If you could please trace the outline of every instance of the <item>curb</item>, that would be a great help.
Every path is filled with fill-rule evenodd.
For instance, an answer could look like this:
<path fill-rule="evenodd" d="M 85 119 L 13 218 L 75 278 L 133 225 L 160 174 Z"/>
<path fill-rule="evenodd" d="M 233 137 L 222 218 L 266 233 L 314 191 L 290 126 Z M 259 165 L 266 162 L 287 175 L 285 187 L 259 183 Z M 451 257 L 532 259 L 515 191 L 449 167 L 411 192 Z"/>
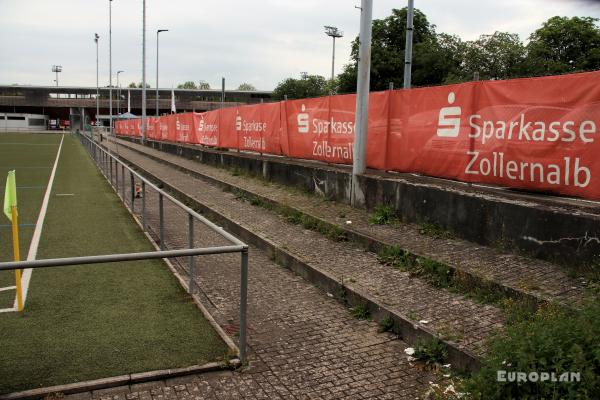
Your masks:
<path fill-rule="evenodd" d="M 368 295 L 361 293 L 330 275 L 312 266 L 297 256 L 285 251 L 269 240 L 261 237 L 239 223 L 197 201 L 188 195 L 140 167 L 121 155 L 121 160 L 125 162 L 148 178 L 161 183 L 163 188 L 169 191 L 177 198 L 189 205 L 191 204 L 206 216 L 243 240 L 248 244 L 251 244 L 268 253 L 271 259 L 294 272 L 319 288 L 329 293 L 345 293 L 344 303 L 350 306 L 366 306 L 377 323 L 388 315 L 394 320 L 394 332 L 409 344 L 416 344 L 419 339 L 432 340 L 438 338 L 436 334 L 420 324 L 416 324 L 406 316 L 395 310 L 382 305 Z M 448 361 L 459 370 L 476 371 L 480 369 L 481 365 L 479 360 L 475 354 L 459 345 L 443 340 L 448 349 Z"/>
<path fill-rule="evenodd" d="M 234 359 L 230 361 L 230 365 L 225 365 L 215 362 L 208 363 L 201 366 L 197 365 L 182 368 L 161 370 L 130 374 L 75 383 L 48 387 L 23 391 L 0 395 L 0 400 L 21 400 L 38 399 L 52 394 L 59 393 L 66 395 L 105 389 L 151 381 L 160 381 L 182 376 L 219 371 L 235 368 L 240 364 L 239 359 Z"/>

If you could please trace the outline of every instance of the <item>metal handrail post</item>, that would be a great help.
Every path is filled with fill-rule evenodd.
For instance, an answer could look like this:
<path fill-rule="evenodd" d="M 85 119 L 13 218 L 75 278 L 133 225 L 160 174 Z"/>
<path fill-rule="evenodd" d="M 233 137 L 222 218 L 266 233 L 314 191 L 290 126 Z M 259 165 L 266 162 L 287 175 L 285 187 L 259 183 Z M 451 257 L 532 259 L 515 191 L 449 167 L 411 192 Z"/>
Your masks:
<path fill-rule="evenodd" d="M 247 305 L 248 268 L 248 248 L 246 247 L 241 253 L 241 269 L 240 292 L 240 321 L 239 340 L 240 360 L 243 365 L 246 361 L 246 343 Z"/>
<path fill-rule="evenodd" d="M 189 286 L 188 293 L 193 294 L 194 287 L 193 282 L 194 284 L 194 256 L 189 256 L 188 260 L 189 268 Z M 188 244 L 191 249 L 194 245 L 194 220 L 192 215 L 188 213 Z"/>
<path fill-rule="evenodd" d="M 121 163 L 122 180 L 121 185 L 121 196 L 124 204 L 125 203 L 126 205 L 125 188 L 125 168 L 123 164 Z"/>
<path fill-rule="evenodd" d="M 146 199 L 145 201 L 146 196 L 145 183 L 142 179 L 141 187 L 142 185 L 142 224 L 143 230 L 145 233 L 146 229 Z"/>
<path fill-rule="evenodd" d="M 165 249 L 164 242 L 164 214 L 163 197 L 162 193 L 159 193 L 159 231 L 160 245 L 160 249 L 163 250 Z"/>
<path fill-rule="evenodd" d="M 135 186 L 134 180 L 134 176 L 132 172 L 130 172 L 130 176 L 131 202 L 131 212 L 134 213 L 135 211 L 134 201 L 135 191 L 134 184 Z"/>

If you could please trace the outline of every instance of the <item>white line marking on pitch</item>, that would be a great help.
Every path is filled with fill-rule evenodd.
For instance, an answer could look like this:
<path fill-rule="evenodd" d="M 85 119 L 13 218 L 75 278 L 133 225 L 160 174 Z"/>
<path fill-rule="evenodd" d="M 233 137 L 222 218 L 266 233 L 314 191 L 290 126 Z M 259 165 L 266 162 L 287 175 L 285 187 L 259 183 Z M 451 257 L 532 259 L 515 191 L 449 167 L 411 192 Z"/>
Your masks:
<path fill-rule="evenodd" d="M 72 193 L 65 193 L 61 194 L 57 194 L 54 196 L 73 196 L 76 194 Z"/>
<path fill-rule="evenodd" d="M 10 286 L 6 287 L 0 288 L 0 292 L 5 291 L 12 290 L 16 290 L 16 286 Z"/>
<path fill-rule="evenodd" d="M 48 185 L 45 194 L 31 242 L 27 258 L 27 261 L 35 260 L 37 255 L 38 248 L 45 217 L 56 171 L 60 156 L 64 137 L 63 133 L 53 168 L 50 176 Z M 32 269 L 25 269 L 22 278 L 23 300 L 23 305 L 25 305 L 32 273 Z M 14 307 L 15 311 L 17 308 L 17 300 L 15 297 Z"/>

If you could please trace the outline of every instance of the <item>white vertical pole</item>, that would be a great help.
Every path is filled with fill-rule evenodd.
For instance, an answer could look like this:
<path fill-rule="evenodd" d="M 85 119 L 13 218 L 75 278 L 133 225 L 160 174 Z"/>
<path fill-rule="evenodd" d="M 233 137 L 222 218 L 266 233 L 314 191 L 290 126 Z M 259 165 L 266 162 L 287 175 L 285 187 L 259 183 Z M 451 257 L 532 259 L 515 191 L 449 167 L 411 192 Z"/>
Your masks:
<path fill-rule="evenodd" d="M 408 0 L 407 19 L 405 54 L 404 82 L 404 88 L 407 89 L 411 88 L 411 79 L 412 61 L 413 29 L 414 7 L 414 0 Z"/>
<path fill-rule="evenodd" d="M 159 114 L 159 35 L 160 31 L 158 29 L 157 31 L 157 37 L 156 44 L 157 42 L 156 57 L 156 106 L 155 114 L 158 118 Z"/>
<path fill-rule="evenodd" d="M 112 0 L 109 0 L 109 134 L 112 135 L 113 133 L 112 105 L 112 12 L 111 8 L 112 4 Z"/>
<path fill-rule="evenodd" d="M 99 105 L 99 63 L 98 50 L 99 46 L 98 45 L 99 37 L 97 33 L 95 34 L 96 52 L 96 73 L 97 86 L 96 107 L 96 126 L 98 126 Z"/>
<path fill-rule="evenodd" d="M 332 67 L 331 78 L 332 82 L 334 78 L 334 74 L 335 58 L 335 41 L 336 37 L 334 35 L 333 37 L 333 46 L 332 63 Z"/>
<path fill-rule="evenodd" d="M 366 169 L 366 153 L 368 118 L 369 92 L 370 84 L 371 46 L 372 26 L 372 0 L 361 0 L 361 13 L 359 43 L 359 51 L 356 106 L 355 127 L 354 150 L 351 193 L 351 205 L 360 205 L 364 200 L 364 195 L 358 184 L 358 175 L 363 174 Z"/>
<path fill-rule="evenodd" d="M 142 143 L 145 143 L 146 133 L 146 2 L 147 1 L 143 0 L 143 45 L 142 68 L 143 72 L 142 81 L 142 127 L 141 131 L 142 139 Z"/>

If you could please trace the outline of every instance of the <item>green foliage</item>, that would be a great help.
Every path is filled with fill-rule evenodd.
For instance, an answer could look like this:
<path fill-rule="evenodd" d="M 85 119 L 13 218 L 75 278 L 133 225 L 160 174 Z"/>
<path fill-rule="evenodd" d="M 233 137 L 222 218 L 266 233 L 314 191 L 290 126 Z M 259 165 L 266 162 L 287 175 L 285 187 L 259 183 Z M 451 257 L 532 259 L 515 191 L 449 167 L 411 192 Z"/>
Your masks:
<path fill-rule="evenodd" d="M 456 236 L 451 232 L 445 229 L 439 225 L 434 223 L 424 222 L 419 224 L 419 233 L 425 235 L 440 239 L 452 239 Z"/>
<path fill-rule="evenodd" d="M 328 94 L 327 90 L 328 86 L 326 80 L 323 76 L 303 74 L 300 79 L 289 78 L 279 83 L 273 92 L 273 99 L 283 100 L 287 94 L 288 99 L 296 99 L 322 96 Z"/>
<path fill-rule="evenodd" d="M 130 88 L 142 88 L 143 86 L 142 82 L 140 82 L 136 84 L 135 82 L 131 82 L 128 86 Z M 146 88 L 151 88 L 151 85 L 148 83 L 146 83 Z"/>
<path fill-rule="evenodd" d="M 413 51 L 413 70 L 412 83 L 417 86 L 443 83 L 448 74 L 459 71 L 461 59 L 457 56 L 456 47 L 460 45 L 460 41 L 457 37 L 449 35 L 437 35 L 434 27 L 420 10 L 415 9 L 414 18 Z M 393 9 L 392 15 L 386 18 L 373 20 L 371 58 L 371 90 L 383 90 L 388 89 L 390 81 L 394 83 L 394 87 L 401 88 L 403 84 L 406 20 L 407 8 Z M 351 63 L 345 66 L 343 72 L 338 76 L 340 93 L 356 92 L 356 81 L 358 54 L 358 37 L 352 42 Z"/>
<path fill-rule="evenodd" d="M 448 352 L 446 344 L 436 338 L 428 341 L 420 340 L 418 341 L 415 347 L 415 351 L 413 357 L 421 361 L 425 362 L 426 365 L 439 364 L 443 363 L 448 356 Z"/>
<path fill-rule="evenodd" d="M 385 205 L 379 205 L 375 207 L 373 212 L 369 217 L 369 223 L 379 225 L 385 225 L 389 224 L 396 219 L 396 214 L 393 208 L 389 206 Z"/>
<path fill-rule="evenodd" d="M 527 48 L 528 54 L 526 62 L 527 73 L 531 75 L 543 75 L 564 73 L 596 69 L 600 69 L 600 30 L 596 24 L 599 19 L 588 17 L 571 17 L 573 18 L 555 16 L 549 19 L 537 30 L 531 35 Z"/>
<path fill-rule="evenodd" d="M 255 86 L 249 83 L 242 83 L 238 86 L 237 90 L 244 91 L 255 91 L 257 90 Z"/>
<path fill-rule="evenodd" d="M 465 43 L 464 50 L 464 68 L 462 71 L 462 80 L 472 80 L 475 72 L 479 73 L 480 79 L 505 79 L 521 75 L 522 71 L 522 64 L 525 58 L 526 52 L 525 48 L 518 35 L 506 32 L 501 32 L 497 31 L 490 35 L 482 35 L 476 40 Z"/>
<path fill-rule="evenodd" d="M 353 307 L 351 311 L 352 316 L 360 320 L 369 319 L 370 317 L 370 312 L 366 304 L 360 304 L 360 305 Z"/>
<path fill-rule="evenodd" d="M 455 83 L 473 80 L 476 71 L 481 79 L 504 79 L 525 76 L 537 76 L 600 69 L 600 30 L 596 24 L 599 19 L 588 17 L 552 17 L 530 36 L 526 47 L 517 34 L 497 31 L 492 34 L 481 35 L 477 40 L 463 42 L 459 37 L 444 33 L 438 33 L 422 12 L 415 8 L 414 23 L 412 82 L 413 86 L 422 86 Z M 373 20 L 371 67 L 371 90 L 386 90 L 392 82 L 395 88 L 401 88 L 403 84 L 406 18 L 406 8 L 392 10 L 390 17 Z M 356 91 L 358 50 L 358 37 L 353 41 L 350 62 L 337 77 L 339 93 L 351 93 Z"/>
<path fill-rule="evenodd" d="M 210 90 L 211 88 L 209 83 L 203 80 L 200 80 L 198 83 L 198 89 L 201 90 Z"/>
<path fill-rule="evenodd" d="M 398 246 L 383 246 L 378 252 L 378 258 L 380 262 L 385 264 L 390 265 L 401 270 L 407 270 L 413 265 L 414 261 L 414 257 L 408 251 L 403 249 Z"/>
<path fill-rule="evenodd" d="M 378 331 L 381 333 L 382 332 L 387 332 L 392 330 L 394 325 L 394 321 L 392 317 L 388 315 L 379 322 L 379 327 Z"/>
<path fill-rule="evenodd" d="M 187 81 L 183 83 L 178 85 L 177 88 L 180 89 L 196 89 L 198 88 L 196 84 L 192 81 Z"/>
<path fill-rule="evenodd" d="M 491 340 L 489 352 L 480 371 L 467 380 L 465 388 L 476 399 L 594 399 L 600 392 L 600 305 L 596 302 L 588 304 L 580 311 L 566 310 L 556 306 L 548 306 L 541 308 L 533 314 L 526 314 L 523 319 L 508 326 L 504 332 Z M 497 370 L 525 372 L 555 372 L 557 379 L 563 372 L 580 372 L 581 381 L 572 383 L 560 382 L 497 382 Z"/>
<path fill-rule="evenodd" d="M 416 262 L 413 266 L 412 274 L 423 278 L 435 287 L 450 287 L 453 282 L 453 270 L 445 264 L 423 257 L 417 257 Z"/>

